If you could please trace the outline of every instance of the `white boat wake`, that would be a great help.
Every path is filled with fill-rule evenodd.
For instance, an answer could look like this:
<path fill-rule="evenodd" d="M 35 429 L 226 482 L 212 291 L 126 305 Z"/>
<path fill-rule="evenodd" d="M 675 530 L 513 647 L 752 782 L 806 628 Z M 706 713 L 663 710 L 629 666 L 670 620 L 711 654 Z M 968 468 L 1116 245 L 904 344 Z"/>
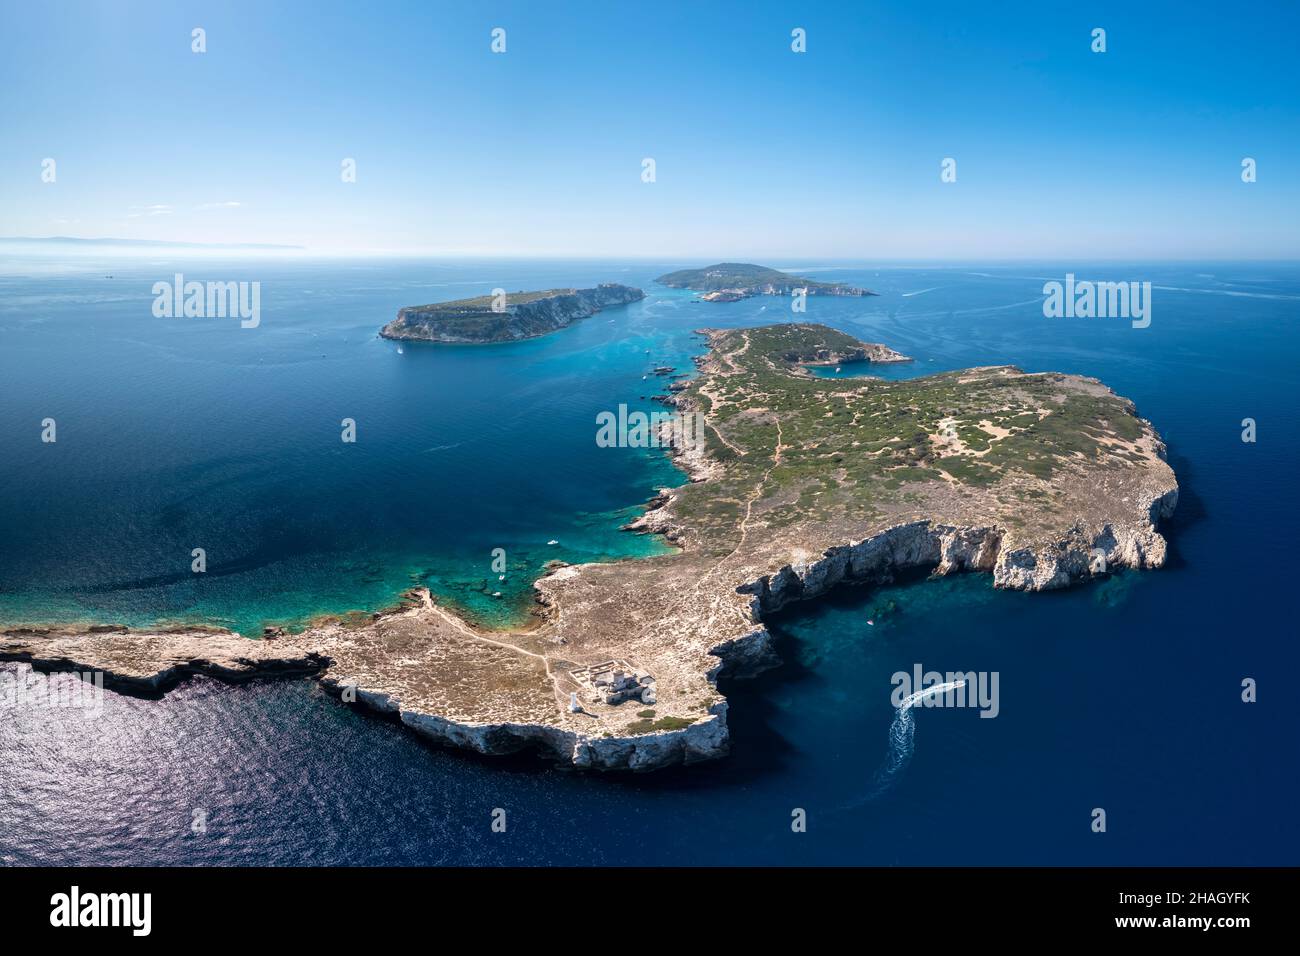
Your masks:
<path fill-rule="evenodd" d="M 940 683 L 908 695 L 899 703 L 889 732 L 890 750 L 885 760 L 874 774 L 871 791 L 845 809 L 858 807 L 880 796 L 891 789 L 895 780 L 908 764 L 914 751 L 915 724 L 911 713 L 912 707 L 926 698 L 943 694 L 965 686 L 965 680 Z"/>

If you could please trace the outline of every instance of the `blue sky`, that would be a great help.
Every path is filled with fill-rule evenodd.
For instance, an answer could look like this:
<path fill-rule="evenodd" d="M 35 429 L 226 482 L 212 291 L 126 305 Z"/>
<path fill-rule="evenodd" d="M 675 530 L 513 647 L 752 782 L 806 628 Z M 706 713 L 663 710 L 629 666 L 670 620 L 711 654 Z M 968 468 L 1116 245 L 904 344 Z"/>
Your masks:
<path fill-rule="evenodd" d="M 324 252 L 360 251 L 753 258 L 787 256 L 894 259 L 1057 257 L 1300 258 L 1300 13 L 1295 3 L 624 3 L 336 3 L 0 2 L 0 235 L 122 237 L 183 241 L 289 243 Z M 339 164 L 348 156 L 357 161 L 357 182 L 342 183 Z M 1241 183 L 1242 157 L 1258 161 L 1258 182 Z M 1107 53 L 1090 52 L 1092 28 L 1107 29 Z M 192 28 L 207 30 L 207 53 L 190 52 Z M 492 28 L 507 30 L 507 53 L 490 52 Z M 807 30 L 807 53 L 792 53 L 790 30 Z M 940 182 L 940 162 L 957 160 L 957 182 Z M 57 182 L 41 183 L 41 162 L 57 162 Z M 656 182 L 640 181 L 644 157 L 656 160 Z"/>

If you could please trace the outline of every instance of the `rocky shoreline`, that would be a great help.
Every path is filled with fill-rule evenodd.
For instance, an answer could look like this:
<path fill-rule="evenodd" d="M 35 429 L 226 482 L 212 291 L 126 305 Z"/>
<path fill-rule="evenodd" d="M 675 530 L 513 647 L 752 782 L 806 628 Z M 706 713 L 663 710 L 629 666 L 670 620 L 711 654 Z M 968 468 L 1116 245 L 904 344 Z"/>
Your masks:
<path fill-rule="evenodd" d="M 275 653 L 275 642 L 257 641 L 258 653 L 249 654 L 248 638 L 201 629 L 168 633 L 172 645 L 159 656 L 167 662 L 154 672 L 114 668 L 112 655 L 99 655 L 91 638 L 131 638 L 131 631 L 66 632 L 50 629 L 22 629 L 0 632 L 0 661 L 27 663 L 40 672 L 102 671 L 106 688 L 146 697 L 159 696 L 195 674 L 234 684 L 257 679 L 314 678 L 339 697 L 352 687 L 356 702 L 378 713 L 393 716 L 425 738 L 485 755 L 505 755 L 536 746 L 554 759 L 581 769 L 644 770 L 725 757 L 729 746 L 725 698 L 710 708 L 709 717 L 683 729 L 626 737 L 594 738 L 545 724 L 461 722 L 402 706 L 400 698 L 329 677 L 328 641 L 317 648 L 303 647 L 299 640 L 285 641 L 286 654 Z M 762 619 L 796 602 L 816 599 L 843 584 L 887 584 L 900 572 L 929 569 L 937 576 L 966 571 L 991 572 L 996 587 L 1035 591 L 1071 586 L 1093 578 L 1099 548 L 1110 568 L 1157 568 L 1165 562 L 1165 541 L 1153 528 L 1112 530 L 1091 538 L 1072 534 L 1042 551 L 1000 549 L 1002 533 L 995 527 L 958 528 L 921 521 L 895 526 L 869 538 L 829 549 L 817 562 L 786 566 L 743 585 L 737 590 L 749 596 L 754 628 L 708 649 L 719 662 L 706 676 L 714 687 L 719 676 L 749 678 L 782 664 Z M 1177 503 L 1177 488 L 1147 504 L 1154 520 L 1171 516 Z M 671 526 L 657 526 L 651 516 L 663 508 L 651 508 L 635 529 L 674 536 Z M 381 619 L 412 614 L 412 610 L 399 608 L 380 613 Z M 419 601 L 433 601 L 423 588 L 412 595 Z"/>
<path fill-rule="evenodd" d="M 551 333 L 608 308 L 629 304 L 644 299 L 644 292 L 636 288 L 610 283 L 587 289 L 561 289 L 532 292 L 501 293 L 499 297 L 489 296 L 401 308 L 395 319 L 380 330 L 379 337 L 401 341 L 425 341 L 449 344 L 489 344 L 534 338 Z"/>
<path fill-rule="evenodd" d="M 1178 487 L 1153 428 L 1095 380 L 994 368 L 939 375 L 914 383 L 815 379 L 791 366 L 811 352 L 879 348 L 812 326 L 712 332 L 700 376 L 670 398 L 684 409 L 705 411 L 711 431 L 707 445 L 673 451 L 693 480 L 656 496 L 629 529 L 666 535 L 680 552 L 630 561 L 556 567 L 537 581 L 538 627 L 510 632 L 482 631 L 438 605 L 425 588 L 409 592 L 401 606 L 363 620 L 326 619 L 299 633 L 259 641 L 208 628 L 158 630 L 19 628 L 0 631 L 0 660 L 27 662 L 39 670 L 101 670 L 107 687 L 155 696 L 195 673 L 227 681 L 277 677 L 313 677 L 342 698 L 394 717 L 425 738 L 487 755 L 535 749 L 573 768 L 637 771 L 722 757 L 728 750 L 727 702 L 716 686 L 720 675 L 749 676 L 779 664 L 763 618 L 793 602 L 817 598 L 842 583 L 882 583 L 907 570 L 990 573 L 996 587 L 1032 591 L 1067 587 L 1119 568 L 1158 568 L 1166 560 L 1166 544 L 1156 525 L 1177 507 Z M 942 424 L 910 418 L 900 435 L 922 427 L 936 429 L 925 448 L 894 439 L 873 452 L 862 451 L 871 421 L 894 422 L 896 407 L 911 409 L 933 392 Z M 603 661 L 652 676 L 654 698 L 610 703 L 584 676 Z M 1022 437 L 1028 447 L 1052 454 L 1050 477 L 1036 452 L 1026 466 L 999 464 L 967 423 L 952 416 L 959 405 L 984 418 L 990 445 Z M 1074 414 L 1097 442 L 1092 458 L 1081 454 L 1070 432 L 1045 430 L 1053 415 Z M 788 383 L 815 405 L 778 412 L 771 391 Z M 849 450 L 865 469 L 819 485 L 829 472 L 844 471 Z M 979 466 L 993 474 L 965 484 L 953 478 Z M 1007 427 L 1002 427 L 990 401 L 1006 402 Z M 856 410 L 851 422 L 836 414 L 836 401 Z"/>

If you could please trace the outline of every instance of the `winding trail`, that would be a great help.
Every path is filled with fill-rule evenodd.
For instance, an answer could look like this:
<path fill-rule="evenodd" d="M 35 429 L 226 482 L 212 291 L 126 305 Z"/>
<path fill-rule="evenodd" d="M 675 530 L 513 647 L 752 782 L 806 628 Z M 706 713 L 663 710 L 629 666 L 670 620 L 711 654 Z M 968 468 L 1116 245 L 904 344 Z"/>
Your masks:
<path fill-rule="evenodd" d="M 762 498 L 771 474 L 781 463 L 784 447 L 783 434 L 779 417 L 774 418 L 777 435 L 772 461 L 746 502 L 745 515 L 739 524 L 740 536 L 734 548 L 720 559 L 696 581 L 690 592 L 693 597 L 730 561 L 739 553 L 746 543 L 754 505 Z M 725 605 L 726 600 L 724 592 L 715 592 L 714 596 L 709 602 L 708 621 L 710 628 L 718 616 L 719 605 Z M 743 611 L 733 606 L 727 606 L 726 610 L 735 614 L 746 627 L 752 623 Z"/>
<path fill-rule="evenodd" d="M 729 353 L 724 353 L 719 356 L 731 370 L 730 374 L 736 374 L 740 371 L 733 359 L 743 355 L 748 349 L 750 345 L 749 334 L 741 332 L 744 343 L 739 349 Z M 720 440 L 739 457 L 745 457 L 748 453 L 731 443 L 715 424 L 713 430 Z M 709 390 L 702 384 L 699 388 L 700 393 L 710 400 L 711 408 L 716 408 L 726 403 L 718 396 Z"/>
<path fill-rule="evenodd" d="M 763 495 L 771 474 L 781 463 L 784 444 L 780 418 L 776 416 L 775 421 L 777 436 L 771 465 L 765 471 L 762 478 L 746 502 L 745 515 L 739 526 L 741 533 L 736 545 L 731 552 L 719 560 L 695 585 L 696 591 L 728 562 L 738 554 L 746 543 L 754 505 Z M 718 604 L 724 599 L 719 593 L 711 603 L 710 616 L 710 624 L 715 618 Z M 732 607 L 728 608 L 746 625 L 751 623 L 744 612 Z"/>
<path fill-rule="evenodd" d="M 536 653 L 519 646 L 490 638 L 473 630 L 457 617 L 433 602 L 430 592 L 426 589 L 422 595 L 425 608 L 432 612 L 465 636 L 476 641 L 489 644 L 540 660 L 543 664 L 547 678 L 554 684 L 554 679 L 548 659 L 545 655 Z"/>

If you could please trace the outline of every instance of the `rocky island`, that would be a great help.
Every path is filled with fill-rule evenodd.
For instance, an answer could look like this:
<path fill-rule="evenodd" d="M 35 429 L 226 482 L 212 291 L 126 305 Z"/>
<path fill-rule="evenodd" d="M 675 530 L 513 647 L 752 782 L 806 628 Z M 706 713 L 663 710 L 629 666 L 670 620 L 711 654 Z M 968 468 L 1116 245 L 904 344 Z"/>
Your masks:
<path fill-rule="evenodd" d="M 788 366 L 796 365 L 805 367 L 828 366 L 869 362 L 874 363 L 887 363 L 910 362 L 911 358 L 881 344 L 875 343 L 863 343 L 852 340 L 839 343 L 832 347 L 815 344 L 803 348 L 793 347 L 779 357 Z"/>
<path fill-rule="evenodd" d="M 996 587 L 1035 591 L 1059 588 L 1120 568 L 1160 568 L 1167 550 L 1156 524 L 1174 511 L 1179 489 L 1156 431 L 1132 406 L 1093 378 L 993 366 L 900 381 L 818 378 L 802 368 L 806 357 L 882 348 L 815 324 L 709 331 L 698 375 L 671 395 L 679 410 L 703 414 L 703 440 L 675 451 L 692 480 L 661 492 L 632 528 L 665 535 L 679 547 L 675 553 L 644 559 L 559 567 L 539 580 L 535 626 L 507 632 L 481 630 L 438 605 L 426 589 L 411 591 L 399 608 L 361 620 L 319 621 L 303 632 L 260 641 L 213 629 L 24 628 L 0 631 L 0 659 L 27 661 L 37 668 L 103 671 L 109 686 L 156 694 L 191 672 L 231 679 L 310 673 L 339 695 L 392 715 L 428 738 L 488 754 L 533 748 L 580 768 L 641 770 L 720 757 L 728 748 L 727 701 L 717 688 L 719 674 L 749 675 L 778 663 L 763 618 L 791 602 L 815 598 L 841 583 L 882 583 L 906 568 L 990 573 Z"/>
<path fill-rule="evenodd" d="M 394 321 L 384 326 L 379 333 L 381 337 L 398 340 L 416 340 L 462 344 L 482 344 L 513 341 L 541 336 L 558 330 L 607 308 L 628 304 L 644 298 L 644 291 L 612 282 L 587 289 L 556 289 L 527 292 L 504 293 L 499 297 L 489 295 L 441 303 L 402 308 Z"/>
<path fill-rule="evenodd" d="M 790 295 L 794 289 L 805 289 L 808 295 L 863 297 L 877 294 L 868 290 L 839 283 L 827 283 L 796 276 L 766 267 L 747 263 L 720 263 L 700 269 L 681 270 L 660 276 L 656 281 L 665 286 L 702 292 L 701 300 L 713 302 L 730 302 L 758 295 Z"/>

